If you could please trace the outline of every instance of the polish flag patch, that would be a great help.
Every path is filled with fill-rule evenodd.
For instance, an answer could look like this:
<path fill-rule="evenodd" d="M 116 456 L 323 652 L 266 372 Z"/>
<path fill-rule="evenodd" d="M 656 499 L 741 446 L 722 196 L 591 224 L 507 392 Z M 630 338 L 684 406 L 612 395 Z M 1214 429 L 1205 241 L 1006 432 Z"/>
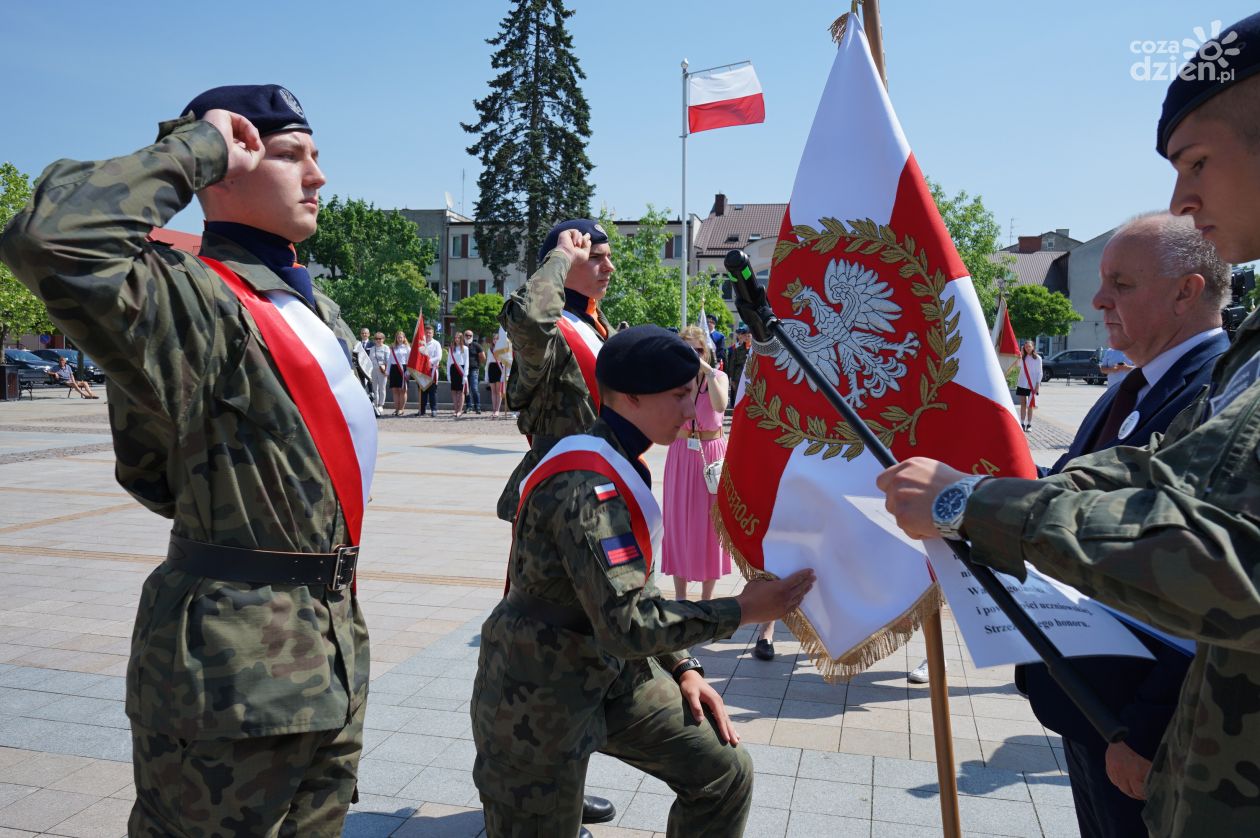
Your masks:
<path fill-rule="evenodd" d="M 598 501 L 603 502 L 615 497 L 619 494 L 614 484 L 611 482 L 594 487 L 595 496 Z"/>
<path fill-rule="evenodd" d="M 606 563 L 610 568 L 622 565 L 640 558 L 642 554 L 632 533 L 626 533 L 614 537 L 602 539 L 600 543 L 605 556 Z"/>

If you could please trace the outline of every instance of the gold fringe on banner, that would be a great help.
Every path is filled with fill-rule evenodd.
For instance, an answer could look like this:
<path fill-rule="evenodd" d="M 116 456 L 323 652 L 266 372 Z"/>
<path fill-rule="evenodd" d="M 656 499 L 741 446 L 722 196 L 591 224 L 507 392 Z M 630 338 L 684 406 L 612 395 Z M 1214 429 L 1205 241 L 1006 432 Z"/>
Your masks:
<path fill-rule="evenodd" d="M 942 609 L 943 599 L 938 583 L 933 582 L 923 594 L 900 616 L 841 655 L 833 657 L 828 651 L 809 620 L 800 609 L 792 610 L 783 620 L 828 684 L 847 681 L 903 646 L 922 625 L 923 619 Z M 779 578 L 773 574 L 753 566 L 745 559 L 733 543 L 722 521 L 718 504 L 713 504 L 711 518 L 720 543 L 732 555 L 745 579 L 749 581 Z"/>
<path fill-rule="evenodd" d="M 842 41 L 849 17 L 856 15 L 862 0 L 852 0 L 850 12 L 842 14 L 830 25 L 829 30 L 831 37 L 838 46 Z"/>

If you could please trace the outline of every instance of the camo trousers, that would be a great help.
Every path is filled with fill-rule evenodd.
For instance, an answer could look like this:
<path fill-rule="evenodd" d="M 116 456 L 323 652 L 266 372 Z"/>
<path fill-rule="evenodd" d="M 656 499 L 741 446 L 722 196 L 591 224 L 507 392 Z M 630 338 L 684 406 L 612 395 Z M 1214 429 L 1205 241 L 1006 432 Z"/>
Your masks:
<path fill-rule="evenodd" d="M 709 717 L 701 726 L 694 721 L 673 678 L 653 666 L 656 675 L 621 697 L 604 701 L 609 741 L 599 750 L 664 781 L 678 795 L 669 812 L 667 835 L 671 838 L 733 838 L 742 835 L 750 807 L 753 781 L 752 763 L 746 749 L 722 744 Z M 473 771 L 484 809 L 488 838 L 563 838 L 577 836 L 581 827 L 582 797 L 588 760 L 560 766 L 522 766 L 498 759 L 488 759 L 479 752 Z"/>
<path fill-rule="evenodd" d="M 133 760 L 137 797 L 130 816 L 128 836 L 160 838 L 232 838 L 249 835 L 253 838 L 340 836 L 347 811 L 355 793 L 359 758 L 363 747 L 363 706 L 345 727 L 335 730 L 267 737 L 184 741 L 132 724 Z"/>

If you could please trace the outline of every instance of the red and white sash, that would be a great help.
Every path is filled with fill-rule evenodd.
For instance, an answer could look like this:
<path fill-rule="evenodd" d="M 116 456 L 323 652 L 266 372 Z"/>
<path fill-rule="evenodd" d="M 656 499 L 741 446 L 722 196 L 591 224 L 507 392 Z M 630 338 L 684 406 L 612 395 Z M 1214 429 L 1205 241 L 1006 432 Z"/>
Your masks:
<path fill-rule="evenodd" d="M 650 574 L 654 556 L 659 556 L 663 533 L 663 518 L 661 510 L 650 489 L 631 463 L 605 440 L 591 435 L 573 435 L 562 439 L 556 444 L 520 484 L 520 501 L 515 519 L 520 522 L 520 513 L 530 492 L 545 479 L 559 473 L 571 471 L 587 471 L 597 473 L 611 481 L 630 511 L 632 532 L 640 548 L 644 553 L 647 570 Z"/>
<path fill-rule="evenodd" d="M 251 315 L 285 385 L 313 439 L 341 506 L 351 544 L 359 545 L 365 501 L 369 494 L 377 452 L 377 427 L 373 406 L 348 365 L 342 343 L 300 296 L 287 291 L 259 292 L 221 262 L 204 256 L 200 258 L 221 277 Z"/>
<path fill-rule="evenodd" d="M 1036 394 L 1037 386 L 1032 382 L 1028 367 L 1027 356 L 1023 354 L 1022 361 L 1024 379 L 1029 388 L 1028 402 L 1029 406 L 1036 407 Z"/>
<path fill-rule="evenodd" d="M 556 321 L 561 333 L 578 363 L 582 376 L 597 412 L 600 407 L 599 393 L 595 375 L 596 358 L 603 345 L 603 340 L 596 330 L 578 316 L 566 310 L 562 312 L 562 317 Z"/>

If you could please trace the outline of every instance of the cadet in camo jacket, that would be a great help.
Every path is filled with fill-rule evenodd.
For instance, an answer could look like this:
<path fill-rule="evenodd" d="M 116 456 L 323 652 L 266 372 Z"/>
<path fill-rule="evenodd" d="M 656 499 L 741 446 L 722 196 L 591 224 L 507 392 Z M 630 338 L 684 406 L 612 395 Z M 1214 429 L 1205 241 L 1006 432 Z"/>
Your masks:
<path fill-rule="evenodd" d="M 510 591 L 485 621 L 471 710 L 477 754 L 473 776 L 480 793 L 489 836 L 577 836 L 583 812 L 582 792 L 589 756 L 599 750 L 664 780 L 677 795 L 667 823 L 670 838 L 730 838 L 742 834 L 751 801 L 752 763 L 734 733 L 721 700 L 704 682 L 702 667 L 685 649 L 692 643 L 730 636 L 741 623 L 777 619 L 796 606 L 812 584 L 811 570 L 772 582 L 751 583 L 740 596 L 688 603 L 664 599 L 649 579 L 653 540 L 644 537 L 661 514 L 650 493 L 650 473 L 639 458 L 652 443 L 668 444 L 694 413 L 694 378 L 700 364 L 694 351 L 676 335 L 655 326 L 636 326 L 612 336 L 598 358 L 599 384 L 608 399 L 587 434 L 571 436 L 555 445 L 526 483 L 509 564 Z M 619 475 L 600 468 L 620 463 Z"/>
<path fill-rule="evenodd" d="M 513 344 L 514 361 L 506 392 L 509 408 L 518 412 L 518 429 L 531 439 L 531 448 L 509 478 L 497 506 L 498 517 L 512 521 L 516 513 L 518 484 L 559 438 L 584 431 L 597 418 L 596 404 L 577 360 L 557 321 L 568 313 L 572 323 L 597 344 L 606 339 L 612 330 L 598 303 L 603 298 L 614 271 L 607 234 L 599 224 L 586 218 L 557 223 L 546 237 L 539 254 L 540 267 L 519 290 L 507 298 L 498 318 Z"/>
<path fill-rule="evenodd" d="M 1142 817 L 1153 836 L 1236 836 L 1260 834 L 1260 313 L 1253 313 L 1241 326 L 1230 349 L 1217 362 L 1209 390 L 1175 420 L 1166 434 L 1143 448 L 1117 447 L 1073 460 L 1061 474 L 1041 480 L 988 479 L 975 486 L 962 514 L 962 530 L 979 562 L 1022 577 L 1025 561 L 1107 604 L 1198 644 L 1174 715 L 1158 749 L 1145 785 L 1134 794 L 1147 800 Z M 1157 150 L 1172 163 L 1178 175 L 1169 210 L 1191 217 L 1225 262 L 1236 264 L 1260 258 L 1260 212 L 1254 199 L 1260 184 L 1260 18 L 1259 13 L 1222 30 L 1221 43 L 1237 43 L 1228 78 L 1220 78 L 1216 41 L 1208 41 L 1169 87 L 1157 133 Z M 889 494 L 888 505 L 909 535 L 924 536 L 938 531 L 931 514 L 934 499 L 963 476 L 931 460 L 915 459 L 888 470 L 878 481 Z"/>
<path fill-rule="evenodd" d="M 109 376 L 109 406 L 120 484 L 146 507 L 172 521 L 172 536 L 204 545 L 240 548 L 244 566 L 264 556 L 260 550 L 323 555 L 349 542 L 345 516 L 309 431 L 254 320 L 222 279 L 196 258 L 146 239 L 202 191 L 228 178 L 220 213 L 238 198 L 274 215 L 244 223 L 210 222 L 201 248 L 259 291 L 299 294 L 348 352 L 355 339 L 330 299 L 312 290 L 305 269 L 294 264 L 287 243 L 313 233 L 316 210 L 308 200 L 324 182 L 302 108 L 288 90 L 269 85 L 217 88 L 193 100 L 183 118 L 162 124 L 157 142 L 130 155 L 99 162 L 57 161 L 41 175 L 31 202 L 0 236 L 0 257 L 44 303 L 57 326 L 95 359 Z M 131 836 L 339 835 L 355 786 L 368 681 L 368 636 L 362 613 L 349 587 L 229 581 L 174 567 L 169 557 L 145 581 L 140 599 L 126 684 L 126 710 L 131 722 L 137 795 L 129 829 Z M 375 451 L 374 420 L 366 441 Z"/>

